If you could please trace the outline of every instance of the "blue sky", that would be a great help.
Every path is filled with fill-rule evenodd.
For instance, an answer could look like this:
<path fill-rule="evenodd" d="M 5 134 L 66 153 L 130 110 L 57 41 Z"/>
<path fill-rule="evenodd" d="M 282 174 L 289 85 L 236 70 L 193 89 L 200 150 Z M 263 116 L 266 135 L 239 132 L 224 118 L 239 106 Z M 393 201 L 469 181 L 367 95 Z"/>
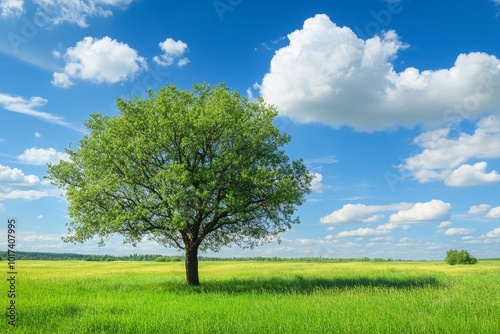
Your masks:
<path fill-rule="evenodd" d="M 250 250 L 223 248 L 218 256 L 343 257 L 374 257 L 412 259 L 443 259 L 448 249 L 466 249 L 476 257 L 500 257 L 500 27 L 500 0 L 427 2 L 411 0 L 309 1 L 218 0 L 214 1 L 94 0 L 0 0 L 0 219 L 6 223 L 8 218 L 17 218 L 17 250 L 34 251 L 123 254 L 148 253 L 171 255 L 179 253 L 144 240 L 135 249 L 113 236 L 103 248 L 93 241 L 76 245 L 63 243 L 60 239 L 66 233 L 67 203 L 59 190 L 46 182 L 46 163 L 67 159 L 64 148 L 76 147 L 85 130 L 83 124 L 93 112 L 116 116 L 115 99 L 144 96 L 145 90 L 170 83 L 187 90 L 195 83 L 223 83 L 253 100 L 258 95 L 279 108 L 276 125 L 293 137 L 286 149 L 291 158 L 303 158 L 314 176 L 313 191 L 297 212 L 303 222 L 282 235 L 282 244 L 273 243 Z M 6 236 L 0 243 L 6 249 Z"/>

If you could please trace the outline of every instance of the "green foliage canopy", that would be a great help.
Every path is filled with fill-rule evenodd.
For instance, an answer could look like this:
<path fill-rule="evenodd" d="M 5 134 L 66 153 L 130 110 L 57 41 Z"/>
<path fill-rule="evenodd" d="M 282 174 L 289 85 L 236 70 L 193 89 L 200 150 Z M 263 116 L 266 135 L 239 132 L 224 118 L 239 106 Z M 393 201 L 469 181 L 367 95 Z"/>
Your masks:
<path fill-rule="evenodd" d="M 83 242 L 99 235 L 102 245 L 107 237 L 116 234 L 124 235 L 124 241 L 135 244 L 145 238 L 156 241 L 165 246 L 197 253 L 198 249 L 217 251 L 223 246 L 235 244 L 246 248 L 270 241 L 299 221 L 293 214 L 297 206 L 304 202 L 304 195 L 310 191 L 311 175 L 301 160 L 290 162 L 282 147 L 292 139 L 272 124 L 277 112 L 274 107 L 266 105 L 262 99 L 252 102 L 222 85 L 197 84 L 191 91 L 180 90 L 171 84 L 161 88 L 156 92 L 149 90 L 147 98 L 117 99 L 117 106 L 121 114 L 113 118 L 94 113 L 85 125 L 90 131 L 80 142 L 76 150 L 67 149 L 70 159 L 49 166 L 49 178 L 53 184 L 65 190 L 69 203 L 69 214 L 72 219 L 68 224 L 67 242 Z"/>
<path fill-rule="evenodd" d="M 460 264 L 476 264 L 478 259 L 468 253 L 468 251 L 464 250 L 459 251 L 457 250 L 452 250 L 452 249 L 447 252 L 447 255 L 445 259 L 445 262 L 451 265 Z"/>

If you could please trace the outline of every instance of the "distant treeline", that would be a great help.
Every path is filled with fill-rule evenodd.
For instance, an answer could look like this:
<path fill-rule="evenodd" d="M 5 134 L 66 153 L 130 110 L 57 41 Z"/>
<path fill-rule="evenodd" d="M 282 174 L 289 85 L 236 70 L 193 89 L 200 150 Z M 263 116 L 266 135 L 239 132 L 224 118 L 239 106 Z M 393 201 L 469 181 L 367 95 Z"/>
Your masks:
<path fill-rule="evenodd" d="M 145 261 L 168 262 L 177 262 L 184 261 L 184 256 L 166 256 L 158 254 L 135 254 L 126 256 L 104 255 L 92 255 L 69 253 L 24 252 L 20 251 L 16 253 L 16 260 L 73 260 L 96 261 Z M 265 261 L 288 262 L 323 262 L 334 263 L 357 262 L 381 262 L 410 261 L 408 260 L 397 259 L 371 258 L 366 257 L 360 258 L 334 258 L 312 257 L 292 258 L 270 257 L 228 257 L 224 258 L 218 257 L 206 257 L 200 256 L 198 261 Z M 0 260 L 7 260 L 7 251 L 0 251 Z M 499 258 L 479 259 L 482 260 L 500 260 Z"/>
<path fill-rule="evenodd" d="M 115 260 L 124 261 L 157 261 L 161 258 L 165 261 L 182 261 L 185 259 L 180 256 L 164 256 L 157 254 L 135 254 L 126 256 L 104 255 L 94 255 L 70 253 L 58 253 L 36 252 L 28 252 L 18 251 L 16 254 L 16 260 L 73 260 L 96 261 L 117 261 Z M 7 259 L 7 251 L 0 251 L 0 257 L 3 261 Z"/>

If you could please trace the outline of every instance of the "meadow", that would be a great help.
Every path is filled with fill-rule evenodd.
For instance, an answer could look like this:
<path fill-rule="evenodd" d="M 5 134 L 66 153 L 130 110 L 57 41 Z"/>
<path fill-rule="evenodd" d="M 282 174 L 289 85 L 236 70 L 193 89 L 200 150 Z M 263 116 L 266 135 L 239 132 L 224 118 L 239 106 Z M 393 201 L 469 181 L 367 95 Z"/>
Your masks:
<path fill-rule="evenodd" d="M 200 261 L 200 287 L 185 287 L 184 266 L 182 262 L 140 262 L 130 261 L 98 262 L 76 261 L 39 261 L 19 260 L 16 291 L 17 319 L 16 331 L 12 331 L 5 316 L 0 327 L 2 333 L 171 333 L 400 333 L 497 333 L 500 326 L 500 261 L 480 261 L 475 265 L 450 266 L 442 262 L 366 262 L 332 263 L 226 261 Z M 7 282 L 3 279 L 2 289 L 7 292 Z M 3 298 L 6 307 L 9 300 Z"/>

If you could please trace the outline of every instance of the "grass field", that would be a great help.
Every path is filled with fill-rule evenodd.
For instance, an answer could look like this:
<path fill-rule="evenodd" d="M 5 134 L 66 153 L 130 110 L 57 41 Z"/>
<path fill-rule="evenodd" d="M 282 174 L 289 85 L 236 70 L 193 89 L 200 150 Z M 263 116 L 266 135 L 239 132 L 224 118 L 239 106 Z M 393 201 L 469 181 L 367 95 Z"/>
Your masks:
<path fill-rule="evenodd" d="M 260 333 L 497 333 L 500 328 L 500 261 L 482 261 L 472 266 L 450 266 L 442 262 L 308 263 L 282 262 L 200 262 L 200 287 L 188 287 L 184 285 L 184 263 L 132 262 L 37 261 L 17 261 L 17 333 Z M 6 314 L 8 282 L 4 279 L 2 284 Z M 0 328 L 1 333 L 10 333 L 6 315 Z"/>

